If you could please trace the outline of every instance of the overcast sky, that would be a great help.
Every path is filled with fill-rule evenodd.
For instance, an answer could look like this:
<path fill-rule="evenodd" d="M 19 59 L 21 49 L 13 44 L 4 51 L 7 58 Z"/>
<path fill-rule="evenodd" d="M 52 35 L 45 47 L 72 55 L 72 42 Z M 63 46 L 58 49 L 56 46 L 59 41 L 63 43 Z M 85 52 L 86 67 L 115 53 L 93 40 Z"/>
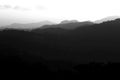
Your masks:
<path fill-rule="evenodd" d="M 120 16 L 120 0 L 0 0 L 0 25 L 8 24 L 13 23 L 23 23 L 38 22 L 44 20 L 49 20 L 57 22 L 68 19 L 68 20 L 75 19 L 80 21 L 91 20 L 93 21 L 96 20 L 109 16 Z"/>

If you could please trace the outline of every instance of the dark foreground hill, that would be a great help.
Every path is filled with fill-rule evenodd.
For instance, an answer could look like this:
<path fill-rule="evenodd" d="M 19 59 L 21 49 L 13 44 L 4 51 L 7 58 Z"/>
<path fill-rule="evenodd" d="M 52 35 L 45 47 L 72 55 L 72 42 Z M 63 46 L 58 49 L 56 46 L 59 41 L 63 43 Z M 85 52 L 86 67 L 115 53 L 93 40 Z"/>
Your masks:
<path fill-rule="evenodd" d="M 76 76 L 80 74 L 85 74 L 93 72 L 103 72 L 111 70 L 112 67 L 116 70 L 112 63 L 119 63 L 120 61 L 120 48 L 119 50 L 120 44 L 120 37 L 119 39 L 120 33 L 120 20 L 116 18 L 116 20 L 99 24 L 89 25 L 90 26 L 79 27 L 73 30 L 68 30 L 60 28 L 55 28 L 37 29 L 27 32 L 29 31 L 15 30 L 6 30 L 0 31 L 0 55 L 1 73 L 7 74 L 6 73 L 10 74 L 12 72 L 16 73 L 29 74 L 43 74 L 40 76 L 47 75 L 53 75 L 49 77 L 55 77 L 62 79 L 65 77 L 68 79 L 68 77 L 71 78 Z M 75 76 L 70 76 L 70 75 L 74 75 Z M 120 64 L 116 64 L 117 66 Z"/>
<path fill-rule="evenodd" d="M 119 39 L 120 34 L 119 29 L 120 31 L 120 20 L 118 19 L 116 19 L 116 20 L 99 24 L 92 25 L 90 26 L 78 27 L 77 29 L 73 30 L 67 30 L 59 28 L 49 28 L 41 30 L 42 29 L 34 30 L 32 31 L 39 34 L 40 35 L 42 35 L 47 36 L 43 38 L 46 39 L 42 42 L 46 42 L 53 50 L 59 50 L 55 53 L 57 53 L 61 51 L 62 55 L 64 53 L 68 55 L 68 54 L 72 56 L 72 60 L 74 58 L 73 54 L 76 55 L 77 55 L 77 57 L 75 55 L 75 59 L 78 57 L 78 58 L 82 59 L 82 58 L 86 60 L 86 62 L 90 61 L 95 61 L 93 60 L 100 62 L 108 61 L 113 62 L 120 61 L 118 55 L 119 57 L 119 52 L 120 52 L 119 48 L 120 42 L 120 37 Z M 88 57 L 89 56 L 89 60 L 87 61 Z M 86 56 L 87 54 L 88 56 Z"/>

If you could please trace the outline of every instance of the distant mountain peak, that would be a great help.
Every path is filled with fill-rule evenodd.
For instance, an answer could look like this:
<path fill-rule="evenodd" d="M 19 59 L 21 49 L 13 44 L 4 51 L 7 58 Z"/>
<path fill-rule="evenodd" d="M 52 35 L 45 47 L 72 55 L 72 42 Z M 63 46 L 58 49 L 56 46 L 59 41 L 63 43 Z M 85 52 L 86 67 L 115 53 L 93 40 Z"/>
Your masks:
<path fill-rule="evenodd" d="M 80 21 L 74 20 L 63 20 L 63 22 L 62 20 L 60 24 L 65 24 L 72 23 L 76 23 Z"/>
<path fill-rule="evenodd" d="M 51 23 L 55 24 L 53 22 L 47 20 L 38 22 L 30 23 L 14 23 L 10 25 L 16 25 L 20 24 L 21 25 L 34 24 L 42 23 L 43 25 L 44 23 L 47 24 L 45 23 L 50 24 L 48 23 L 53 24 Z"/>
<path fill-rule="evenodd" d="M 32 29 L 44 26 L 45 25 L 51 25 L 56 24 L 50 21 L 46 21 L 48 20 L 44 21 L 33 23 L 14 23 L 10 25 L 4 26 L 4 28 L 9 28 L 22 29 Z"/>
<path fill-rule="evenodd" d="M 93 23 L 99 23 L 97 24 L 104 22 L 110 21 L 120 18 L 120 16 L 108 16 L 110 17 L 106 17 L 102 19 L 98 20 L 97 20 Z"/>
<path fill-rule="evenodd" d="M 79 22 L 75 20 L 76 21 L 72 20 L 73 21 L 69 20 L 71 21 L 67 20 L 62 21 L 61 23 L 53 25 L 46 25 L 41 27 L 41 29 L 52 28 L 58 28 L 70 30 L 75 29 L 79 27 L 88 26 L 89 25 L 93 25 L 94 23 L 90 21 L 87 21 Z"/>

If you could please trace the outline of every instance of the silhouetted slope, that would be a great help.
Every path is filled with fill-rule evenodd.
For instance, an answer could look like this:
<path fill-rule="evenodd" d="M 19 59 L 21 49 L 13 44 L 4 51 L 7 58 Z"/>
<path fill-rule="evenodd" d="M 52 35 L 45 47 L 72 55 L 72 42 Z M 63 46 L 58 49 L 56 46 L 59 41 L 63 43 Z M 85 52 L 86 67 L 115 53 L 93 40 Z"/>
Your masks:
<path fill-rule="evenodd" d="M 119 39 L 120 34 L 119 29 L 120 31 L 120 19 L 115 19 L 117 20 L 102 23 L 100 24 L 96 24 L 88 26 L 80 27 L 75 28 L 77 29 L 70 30 L 58 28 L 53 28 L 39 29 L 33 30 L 29 32 L 28 31 L 16 30 L 6 30 L 0 31 L 0 48 L 1 52 L 0 57 L 1 61 L 0 61 L 3 66 L 3 68 L 11 64 L 12 64 L 11 67 L 15 66 L 19 67 L 23 67 L 22 70 L 28 72 L 28 73 L 37 72 L 41 71 L 41 73 L 45 72 L 52 73 L 57 72 L 62 74 L 64 72 L 74 74 L 80 73 L 80 69 L 84 69 L 86 72 L 88 69 L 89 73 L 91 69 L 89 65 L 84 65 L 87 67 L 81 67 L 83 66 L 78 64 L 85 64 L 93 62 L 97 63 L 101 62 L 102 63 L 106 63 L 106 65 L 109 61 L 110 63 L 115 62 L 120 62 L 120 52 L 119 48 L 120 42 L 120 37 Z M 14 69 L 15 71 L 18 69 Z"/>
<path fill-rule="evenodd" d="M 57 45 L 58 49 L 62 49 L 66 51 L 65 53 L 69 53 L 69 55 L 73 54 L 74 52 L 74 55 L 80 55 L 79 57 L 84 58 L 85 60 L 89 58 L 90 60 L 105 61 L 118 61 L 119 59 L 119 55 L 118 53 L 120 52 L 118 47 L 120 43 L 119 40 L 120 40 L 119 35 L 120 34 L 119 29 L 120 21 L 118 18 L 117 20 L 103 23 L 99 24 L 91 25 L 93 26 L 78 27 L 77 29 L 69 31 L 64 29 L 65 30 L 57 29 L 58 30 L 49 28 L 41 30 L 46 32 L 44 33 L 50 36 L 48 40 L 50 40 L 50 42 L 53 46 L 56 45 Z M 34 31 L 32 32 L 41 33 L 38 28 L 38 32 L 36 29 L 36 31 L 32 30 Z M 83 55 L 87 55 L 86 54 L 90 56 L 88 57 L 84 57 Z M 82 53 L 82 57 L 81 57 L 80 53 L 81 55 Z M 61 32 L 64 31 L 65 33 Z M 52 33 L 53 31 L 54 33 L 54 34 Z"/>
<path fill-rule="evenodd" d="M 120 18 L 120 16 L 108 16 L 110 17 L 106 17 L 102 19 L 94 21 L 94 23 L 100 24 L 101 23 L 110 21 Z"/>
<path fill-rule="evenodd" d="M 21 29 L 25 30 L 23 29 L 30 30 L 36 28 L 43 27 L 41 26 L 47 25 L 51 25 L 55 24 L 55 23 L 48 21 L 40 21 L 42 22 L 30 23 L 23 24 L 21 23 L 14 23 L 10 25 L 4 26 L 1 27 L 1 29 L 7 28 L 10 29 L 10 28 L 17 29 Z"/>

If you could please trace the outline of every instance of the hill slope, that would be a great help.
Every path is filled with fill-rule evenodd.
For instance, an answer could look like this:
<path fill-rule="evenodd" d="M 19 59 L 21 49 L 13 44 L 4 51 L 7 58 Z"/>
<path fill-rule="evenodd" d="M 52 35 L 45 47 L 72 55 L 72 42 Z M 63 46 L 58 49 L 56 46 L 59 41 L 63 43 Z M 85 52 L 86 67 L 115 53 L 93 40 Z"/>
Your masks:
<path fill-rule="evenodd" d="M 76 72 L 73 68 L 77 65 L 79 64 L 95 62 L 100 62 L 104 63 L 113 62 L 120 62 L 120 48 L 119 50 L 120 44 L 120 37 L 119 39 L 120 33 L 120 19 L 115 19 L 117 20 L 102 23 L 100 24 L 96 24 L 88 26 L 78 27 L 75 29 L 70 30 L 66 29 L 58 28 L 50 28 L 33 30 L 28 32 L 29 31 L 15 30 L 6 30 L 0 31 L 0 45 L 1 55 L 0 53 L 1 65 L 2 63 L 4 68 L 5 67 L 4 65 L 8 65 L 12 64 L 13 65 L 17 65 L 15 64 L 19 62 L 22 64 L 17 64 L 18 66 L 26 64 L 30 66 L 30 65 L 34 66 L 33 68 L 39 65 L 41 68 L 45 68 L 44 70 L 50 71 L 49 70 L 55 71 L 64 70 L 68 70 Z M 5 63 L 9 63 L 8 64 L 4 64 Z"/>

